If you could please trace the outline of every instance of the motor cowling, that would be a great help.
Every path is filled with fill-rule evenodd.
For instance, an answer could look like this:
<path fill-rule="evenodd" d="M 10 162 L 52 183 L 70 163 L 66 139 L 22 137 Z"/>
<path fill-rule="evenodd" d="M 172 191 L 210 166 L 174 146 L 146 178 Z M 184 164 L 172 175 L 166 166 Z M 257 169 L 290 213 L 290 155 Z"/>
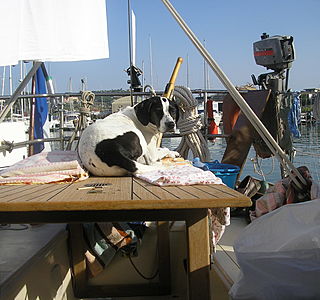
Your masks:
<path fill-rule="evenodd" d="M 273 70 L 279 72 L 285 69 L 289 69 L 292 65 L 295 58 L 295 53 L 293 41 L 293 36 L 281 36 L 277 35 L 270 37 L 267 33 L 262 33 L 261 40 L 253 43 L 253 49 L 255 61 L 257 64 Z"/>

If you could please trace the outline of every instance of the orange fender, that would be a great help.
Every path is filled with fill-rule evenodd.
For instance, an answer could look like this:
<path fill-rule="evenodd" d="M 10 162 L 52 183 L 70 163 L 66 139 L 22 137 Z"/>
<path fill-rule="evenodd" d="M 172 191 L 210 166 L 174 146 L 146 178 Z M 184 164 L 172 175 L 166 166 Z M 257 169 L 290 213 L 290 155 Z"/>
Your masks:
<path fill-rule="evenodd" d="M 212 120 L 209 125 L 208 128 L 208 134 L 218 134 L 218 127 L 214 121 L 215 120 Z"/>
<path fill-rule="evenodd" d="M 239 107 L 234 100 L 230 97 L 225 97 L 223 104 L 222 111 L 223 112 L 222 119 L 223 122 L 224 134 L 231 134 L 232 131 L 238 119 L 240 113 L 240 109 Z"/>

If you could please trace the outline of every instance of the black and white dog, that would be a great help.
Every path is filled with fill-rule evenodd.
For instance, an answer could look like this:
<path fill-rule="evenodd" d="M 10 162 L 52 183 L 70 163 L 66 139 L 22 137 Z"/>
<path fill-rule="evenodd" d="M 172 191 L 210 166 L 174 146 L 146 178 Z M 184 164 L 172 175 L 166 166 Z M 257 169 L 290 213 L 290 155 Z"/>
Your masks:
<path fill-rule="evenodd" d="M 88 126 L 83 132 L 80 139 L 78 149 L 79 156 L 85 168 L 92 174 L 98 176 L 121 176 L 137 172 L 138 173 L 155 169 L 158 161 L 166 156 L 175 157 L 179 156 L 179 152 L 171 151 L 166 148 L 157 148 L 157 140 L 159 133 L 162 133 L 175 130 L 179 115 L 178 106 L 172 101 L 164 97 L 155 96 L 139 103 L 132 107 L 128 107 L 121 111 L 113 114 Z"/>

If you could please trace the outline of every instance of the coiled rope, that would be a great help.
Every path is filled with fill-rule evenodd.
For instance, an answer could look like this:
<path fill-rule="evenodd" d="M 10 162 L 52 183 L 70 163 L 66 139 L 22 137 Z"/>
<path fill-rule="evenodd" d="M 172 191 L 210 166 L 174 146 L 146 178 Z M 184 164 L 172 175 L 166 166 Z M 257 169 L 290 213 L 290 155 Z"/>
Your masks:
<path fill-rule="evenodd" d="M 194 157 L 199 157 L 201 161 L 210 161 L 210 153 L 208 147 L 207 142 L 204 138 L 200 130 L 203 125 L 201 121 L 201 117 L 198 115 L 197 106 L 197 100 L 193 96 L 191 92 L 188 88 L 181 86 L 175 86 L 173 93 L 174 98 L 175 96 L 175 101 L 180 109 L 180 117 L 177 126 L 180 131 L 182 138 L 180 143 L 176 150 L 179 152 L 182 157 L 188 158 L 189 150 L 191 150 Z"/>
<path fill-rule="evenodd" d="M 82 91 L 81 94 L 80 104 L 81 104 L 80 110 L 80 114 L 79 119 L 76 125 L 76 127 L 67 145 L 66 150 L 71 150 L 72 144 L 76 138 L 78 131 L 80 136 L 82 132 L 87 126 L 87 118 L 90 116 L 91 112 L 90 108 L 93 104 L 94 103 L 95 95 L 93 92 L 89 91 Z"/>

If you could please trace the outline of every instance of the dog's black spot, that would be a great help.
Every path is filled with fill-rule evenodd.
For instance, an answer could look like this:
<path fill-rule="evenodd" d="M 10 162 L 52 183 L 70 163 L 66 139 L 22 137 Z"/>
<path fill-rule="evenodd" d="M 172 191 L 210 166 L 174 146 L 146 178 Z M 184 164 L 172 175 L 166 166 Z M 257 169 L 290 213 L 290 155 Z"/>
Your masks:
<path fill-rule="evenodd" d="M 164 115 L 162 100 L 164 102 L 169 101 L 169 112 L 173 119 L 177 122 L 179 118 L 179 109 L 177 104 L 173 101 L 163 97 L 163 98 L 156 96 L 157 97 L 152 97 L 141 102 L 134 107 L 136 115 L 139 121 L 146 127 L 150 122 L 159 128 L 160 126 L 160 122 Z"/>
<path fill-rule="evenodd" d="M 157 97 L 152 97 L 141 102 L 134 107 L 136 115 L 139 121 L 145 126 L 147 126 L 149 122 L 159 127 L 160 125 L 160 120 L 162 119 L 163 115 L 163 106 L 160 97 L 156 96 Z"/>
<path fill-rule="evenodd" d="M 125 133 L 124 134 L 113 139 L 109 139 L 103 140 L 96 145 L 95 152 L 98 157 L 105 163 L 110 167 L 114 166 L 118 166 L 130 172 L 135 172 L 137 169 L 134 162 L 142 155 L 142 149 L 139 138 L 135 133 L 130 131 Z"/>
<path fill-rule="evenodd" d="M 177 123 L 179 119 L 179 108 L 175 101 L 169 101 L 169 112 L 172 117 L 175 121 Z"/>
<path fill-rule="evenodd" d="M 160 126 L 160 122 L 164 115 L 163 109 L 163 105 L 162 105 L 161 101 L 156 101 L 152 106 L 152 108 L 150 112 L 150 123 L 151 123 L 157 126 L 158 129 Z"/>

